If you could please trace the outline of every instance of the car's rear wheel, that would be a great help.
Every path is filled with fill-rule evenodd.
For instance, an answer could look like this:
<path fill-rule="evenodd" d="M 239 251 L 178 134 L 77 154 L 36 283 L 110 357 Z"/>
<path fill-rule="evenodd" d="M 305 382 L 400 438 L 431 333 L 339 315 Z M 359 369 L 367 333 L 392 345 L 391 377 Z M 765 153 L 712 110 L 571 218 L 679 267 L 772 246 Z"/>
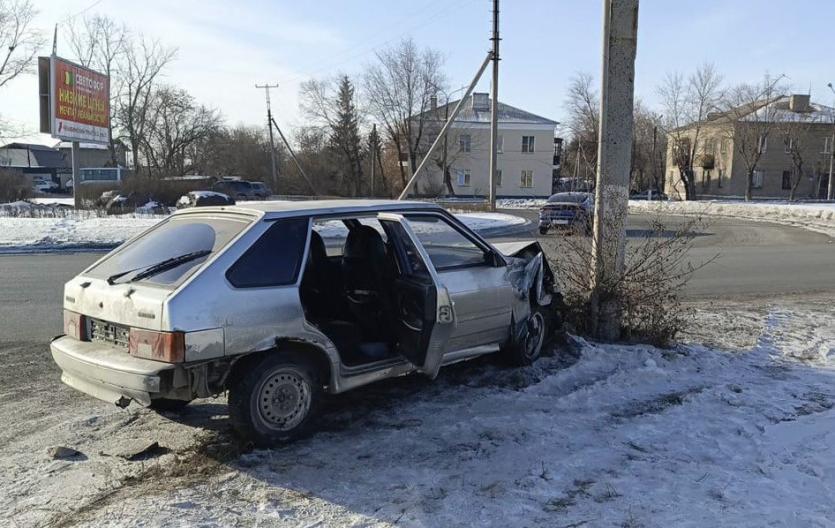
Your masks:
<path fill-rule="evenodd" d="M 512 364 L 519 366 L 524 366 L 532 364 L 540 357 L 547 333 L 547 323 L 542 309 L 538 306 L 532 306 L 530 316 L 526 322 L 525 334 L 516 341 L 507 345 L 503 350 L 505 358 Z"/>
<path fill-rule="evenodd" d="M 309 431 L 321 396 L 322 388 L 317 378 L 314 366 L 300 358 L 286 356 L 273 352 L 247 364 L 232 380 L 229 393 L 229 409 L 231 422 L 235 430 L 242 436 L 253 441 L 256 445 L 267 446 L 296 439 Z"/>

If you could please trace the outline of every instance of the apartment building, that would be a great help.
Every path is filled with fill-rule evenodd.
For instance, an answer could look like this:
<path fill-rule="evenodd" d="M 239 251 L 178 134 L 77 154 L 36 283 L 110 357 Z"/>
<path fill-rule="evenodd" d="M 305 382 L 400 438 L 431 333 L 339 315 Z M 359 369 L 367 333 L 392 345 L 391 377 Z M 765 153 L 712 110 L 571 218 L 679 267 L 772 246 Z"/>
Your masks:
<path fill-rule="evenodd" d="M 797 94 L 779 98 L 767 105 L 754 106 L 748 110 L 710 114 L 706 120 L 698 125 L 690 125 L 669 134 L 665 174 L 665 191 L 672 199 L 684 199 L 685 192 L 678 165 L 681 159 L 675 149 L 694 150 L 693 176 L 697 198 L 743 198 L 746 192 L 747 168 L 741 149 L 759 148 L 759 157 L 753 175 L 752 198 L 775 199 L 788 199 L 793 193 L 794 199 L 825 198 L 835 131 L 835 111 L 830 107 L 811 102 L 809 95 Z M 768 124 L 763 126 L 762 119 L 768 119 Z M 752 131 L 756 131 L 756 138 L 752 140 Z"/>
<path fill-rule="evenodd" d="M 559 159 L 555 137 L 557 122 L 531 113 L 499 101 L 498 110 L 498 166 L 497 197 L 546 197 L 552 194 L 555 171 L 558 167 Z M 489 193 L 489 150 L 491 102 L 487 93 L 473 93 L 452 125 L 445 142 L 433 156 L 415 186 L 414 194 L 486 197 Z M 424 139 L 421 144 L 425 153 L 458 102 L 453 101 L 439 107 L 433 98 L 433 108 L 424 115 Z M 452 193 L 445 182 L 443 166 L 448 168 Z"/>

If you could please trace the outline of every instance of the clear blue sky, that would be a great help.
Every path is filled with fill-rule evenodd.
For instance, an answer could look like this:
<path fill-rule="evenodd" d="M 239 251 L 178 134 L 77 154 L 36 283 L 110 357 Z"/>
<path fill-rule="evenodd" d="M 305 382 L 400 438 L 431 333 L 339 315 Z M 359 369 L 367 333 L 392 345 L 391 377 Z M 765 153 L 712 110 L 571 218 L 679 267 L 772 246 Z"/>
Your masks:
<path fill-rule="evenodd" d="M 255 82 L 278 81 L 283 86 L 273 95 L 277 115 L 290 127 L 301 123 L 297 98 L 298 83 L 308 77 L 359 72 L 373 57 L 373 50 L 407 35 L 443 53 L 452 86 L 468 83 L 489 46 L 490 0 L 314 0 L 298 1 L 146 0 L 141 3 L 108 0 L 34 0 L 41 12 L 38 22 L 49 34 L 54 23 L 81 11 L 106 14 L 179 49 L 179 59 L 168 68 L 167 80 L 187 88 L 201 101 L 219 108 L 230 122 L 258 123 L 263 119 L 263 94 L 252 87 Z M 830 104 L 833 98 L 825 83 L 835 81 L 835 2 L 828 0 L 800 0 L 777 4 L 763 0 L 642 0 L 640 8 L 636 94 L 651 106 L 658 102 L 654 90 L 668 70 L 690 71 L 702 62 L 714 62 L 729 83 L 758 80 L 766 72 L 786 75 L 796 90 L 806 92 L 811 84 L 813 97 Z M 563 120 L 565 92 L 570 77 L 580 70 L 600 76 L 602 2 L 597 0 L 503 0 L 502 5 L 502 64 L 500 100 L 553 119 Z M 36 82 L 34 76 L 16 81 L 0 95 L 0 115 L 34 128 L 37 119 Z M 486 77 L 480 87 L 486 91 L 489 82 Z M 67 51 L 59 41 L 59 54 Z"/>

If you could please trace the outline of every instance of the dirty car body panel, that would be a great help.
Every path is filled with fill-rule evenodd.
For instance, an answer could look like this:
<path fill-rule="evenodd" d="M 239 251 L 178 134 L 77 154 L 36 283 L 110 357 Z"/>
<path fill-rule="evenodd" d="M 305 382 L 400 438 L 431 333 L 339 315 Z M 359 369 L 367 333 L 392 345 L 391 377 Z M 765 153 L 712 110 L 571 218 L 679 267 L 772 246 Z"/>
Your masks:
<path fill-rule="evenodd" d="M 292 350 L 310 356 L 320 368 L 322 384 L 328 392 L 338 393 L 378 380 L 418 372 L 435 377 L 440 366 L 498 350 L 518 336 L 533 307 L 553 305 L 554 280 L 537 242 L 491 245 L 437 205 L 423 202 L 337 200 L 301 202 L 265 202 L 241 206 L 181 209 L 158 225 L 130 240 L 70 280 L 64 288 L 65 333 L 51 342 L 51 351 L 66 384 L 95 397 L 122 405 L 134 400 L 147 406 L 159 398 L 186 400 L 211 396 L 226 390 L 238 364 L 250 357 Z M 335 218 L 349 225 L 357 217 L 377 219 L 382 227 L 397 275 L 394 283 L 396 340 L 383 357 L 360 362 L 347 361 L 344 348 L 325 326 L 313 320 L 299 293 L 311 263 L 315 233 L 312 227 L 315 218 Z M 198 257 L 155 276 L 141 278 L 148 265 L 185 254 Z M 474 260 L 450 266 L 449 261 L 463 255 Z M 455 244 L 432 235 L 444 231 Z M 177 237 L 191 235 L 187 244 Z M 281 252 L 270 247 L 281 243 Z"/>

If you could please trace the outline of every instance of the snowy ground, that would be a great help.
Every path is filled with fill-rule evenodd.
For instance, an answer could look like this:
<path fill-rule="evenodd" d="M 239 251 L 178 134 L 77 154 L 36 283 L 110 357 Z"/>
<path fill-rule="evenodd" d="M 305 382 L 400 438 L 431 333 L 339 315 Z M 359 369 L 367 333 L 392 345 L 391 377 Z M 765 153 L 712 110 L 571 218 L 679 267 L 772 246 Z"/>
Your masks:
<path fill-rule="evenodd" d="M 50 251 L 72 249 L 106 249 L 114 247 L 162 220 L 164 215 L 139 212 L 126 215 L 104 216 L 95 211 L 76 211 L 68 207 L 59 207 L 42 203 L 34 205 L 27 202 L 0 203 L 0 253 L 34 251 Z M 459 213 L 458 217 L 471 228 L 480 232 L 491 232 L 525 225 L 527 220 L 517 216 L 500 213 Z"/>
<path fill-rule="evenodd" d="M 182 418 L 169 419 L 132 407 L 124 412 L 57 386 L 52 371 L 20 386 L 19 375 L 0 394 L 0 419 L 7 426 L 0 434 L 0 516 L 16 526 L 576 526 L 833 526 L 835 515 L 835 315 L 829 299 L 773 302 L 763 306 L 699 306 L 694 340 L 712 345 L 685 345 L 666 351 L 644 346 L 602 346 L 580 341 L 522 370 L 502 368 L 491 357 L 446 368 L 434 383 L 416 376 L 392 380 L 335 397 L 327 403 L 320 433 L 288 447 L 244 452 L 230 438 L 222 399 L 197 402 Z M 133 444 L 145 445 L 156 440 L 162 447 L 138 462 L 122 459 Z M 83 453 L 73 461 L 50 460 L 45 449 L 56 444 L 72 447 Z M 26 359 L 17 357 L 19 371 Z"/>
<path fill-rule="evenodd" d="M 693 216 L 716 216 L 766 221 L 796 226 L 814 230 L 835 236 L 835 203 L 753 202 L 727 201 L 718 200 L 654 202 L 632 200 L 629 204 L 630 212 L 677 214 Z"/>

